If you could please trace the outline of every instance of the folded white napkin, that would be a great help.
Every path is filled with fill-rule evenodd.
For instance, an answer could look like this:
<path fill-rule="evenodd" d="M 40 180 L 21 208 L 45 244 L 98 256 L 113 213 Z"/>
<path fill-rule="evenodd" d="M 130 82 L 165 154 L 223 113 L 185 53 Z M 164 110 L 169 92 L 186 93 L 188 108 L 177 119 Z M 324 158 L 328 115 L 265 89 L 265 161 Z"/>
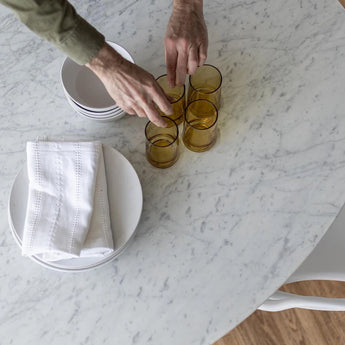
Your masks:
<path fill-rule="evenodd" d="M 27 164 L 29 180 L 29 195 L 23 236 L 22 251 L 23 256 L 36 255 L 47 261 L 53 261 L 79 257 L 102 256 L 109 254 L 114 249 L 110 222 L 105 171 L 102 146 L 101 142 L 60 142 L 38 141 L 27 143 Z"/>

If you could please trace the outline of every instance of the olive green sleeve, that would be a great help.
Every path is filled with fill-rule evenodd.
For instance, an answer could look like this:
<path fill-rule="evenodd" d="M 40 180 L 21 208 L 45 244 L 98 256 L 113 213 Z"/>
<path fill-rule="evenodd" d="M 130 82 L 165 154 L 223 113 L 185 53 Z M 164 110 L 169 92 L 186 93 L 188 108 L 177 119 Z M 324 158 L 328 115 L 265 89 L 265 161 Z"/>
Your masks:
<path fill-rule="evenodd" d="M 67 0 L 0 0 L 0 3 L 12 9 L 23 23 L 31 30 L 52 43 L 79 64 L 85 64 L 95 57 L 104 44 L 104 36 L 80 16 L 76 12 L 73 6 Z"/>

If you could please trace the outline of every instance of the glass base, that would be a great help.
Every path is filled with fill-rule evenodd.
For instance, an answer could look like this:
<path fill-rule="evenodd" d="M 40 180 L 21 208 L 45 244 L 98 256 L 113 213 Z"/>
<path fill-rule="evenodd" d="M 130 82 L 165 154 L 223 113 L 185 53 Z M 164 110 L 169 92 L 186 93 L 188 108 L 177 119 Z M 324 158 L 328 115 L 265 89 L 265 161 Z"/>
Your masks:
<path fill-rule="evenodd" d="M 151 159 L 149 158 L 151 157 L 147 156 L 147 161 L 152 165 L 157 168 L 163 169 L 168 168 L 175 164 L 178 159 L 177 155 L 176 158 L 174 160 L 166 162 L 158 162 Z"/>
<path fill-rule="evenodd" d="M 201 146 L 195 146 L 190 143 L 185 141 L 183 137 L 183 141 L 186 148 L 194 152 L 204 152 L 209 150 L 215 145 L 216 141 L 216 139 L 211 142 L 210 144 Z"/>

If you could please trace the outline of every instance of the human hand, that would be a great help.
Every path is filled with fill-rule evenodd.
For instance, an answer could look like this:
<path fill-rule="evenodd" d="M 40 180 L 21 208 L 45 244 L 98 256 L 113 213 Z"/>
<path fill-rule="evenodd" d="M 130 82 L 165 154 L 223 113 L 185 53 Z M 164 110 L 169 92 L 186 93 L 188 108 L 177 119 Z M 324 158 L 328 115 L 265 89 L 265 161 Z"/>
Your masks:
<path fill-rule="evenodd" d="M 203 65 L 207 59 L 208 37 L 207 30 L 203 15 L 202 0 L 191 0 L 189 1 L 175 0 L 172 14 L 168 24 L 164 41 L 165 51 L 165 57 L 167 68 L 169 87 L 179 86 L 183 85 L 185 81 L 185 77 L 187 73 L 191 75 L 196 71 L 197 67 Z"/>
<path fill-rule="evenodd" d="M 121 57 L 116 51 L 106 43 L 97 56 L 90 62 L 86 66 L 92 70 L 100 79 L 103 83 L 106 89 L 117 105 L 129 114 L 136 114 L 140 117 L 148 117 L 150 121 L 161 127 L 166 127 L 167 125 L 163 118 L 158 113 L 156 106 L 160 108 L 162 112 L 168 115 L 172 114 L 172 107 L 165 94 L 152 75 L 143 69 Z"/>

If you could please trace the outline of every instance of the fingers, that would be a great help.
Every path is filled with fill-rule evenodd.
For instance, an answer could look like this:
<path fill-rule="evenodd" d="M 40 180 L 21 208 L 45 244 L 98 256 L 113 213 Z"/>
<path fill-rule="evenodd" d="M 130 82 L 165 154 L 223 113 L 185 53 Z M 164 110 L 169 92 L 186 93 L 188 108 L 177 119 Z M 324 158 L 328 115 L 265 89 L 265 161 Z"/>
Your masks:
<path fill-rule="evenodd" d="M 174 112 L 173 111 L 172 107 L 167 97 L 162 89 L 158 83 L 156 83 L 156 87 L 155 87 L 153 92 L 152 93 L 152 98 L 153 102 L 157 105 L 164 114 L 170 115 Z"/>
<path fill-rule="evenodd" d="M 188 47 L 186 42 L 178 44 L 174 42 L 167 40 L 165 44 L 165 57 L 167 68 L 168 82 L 170 87 L 180 86 L 184 84 L 185 80 L 185 77 L 187 73 L 191 75 L 194 74 L 198 66 L 202 66 L 206 62 L 207 54 L 207 41 L 202 43 L 201 43 L 199 47 L 193 45 L 193 46 Z"/>
<path fill-rule="evenodd" d="M 146 103 L 141 105 L 143 106 L 141 107 L 139 106 L 126 111 L 129 115 L 136 115 L 141 118 L 147 118 L 157 126 L 160 127 L 167 127 L 167 123 L 166 122 L 160 115 L 155 107 L 151 104 Z"/>
<path fill-rule="evenodd" d="M 178 53 L 176 71 L 176 85 L 181 86 L 185 83 L 185 79 L 187 72 L 187 68 L 188 58 L 187 53 L 185 49 L 181 49 Z"/>
<path fill-rule="evenodd" d="M 199 64 L 199 60 L 198 51 L 196 48 L 191 48 L 189 53 L 188 60 L 188 74 L 192 75 L 193 74 L 194 74 Z"/>
<path fill-rule="evenodd" d="M 167 99 L 163 91 L 158 84 L 154 84 L 153 88 L 150 93 L 149 92 L 150 97 L 145 98 L 141 96 L 140 100 L 136 102 L 136 106 L 132 107 L 130 114 L 133 113 L 137 114 L 140 117 L 146 117 L 158 127 L 166 127 L 167 125 L 166 121 L 162 118 L 157 109 L 156 104 L 163 113 L 169 115 L 173 113 L 173 111 L 170 103 Z"/>
<path fill-rule="evenodd" d="M 140 118 L 146 117 L 152 122 L 156 125 L 160 127 L 166 127 L 167 125 L 166 121 L 162 117 L 159 113 L 158 108 L 165 114 L 169 115 L 173 113 L 173 109 L 164 92 L 159 85 L 153 78 L 151 75 L 147 74 L 148 82 L 147 80 L 145 86 L 141 93 L 137 92 L 139 90 L 133 89 L 135 93 L 132 94 L 130 98 L 126 98 L 124 102 L 116 102 L 120 107 L 130 115 L 136 114 Z M 143 86 L 145 82 L 140 85 Z"/>
<path fill-rule="evenodd" d="M 206 62 L 207 54 L 207 41 L 206 43 L 202 43 L 199 48 L 199 66 L 201 66 Z"/>
<path fill-rule="evenodd" d="M 166 62 L 168 79 L 168 83 L 170 87 L 175 87 L 176 74 L 177 54 L 176 48 L 172 40 L 167 39 L 164 43 L 165 45 L 165 58 Z"/>
<path fill-rule="evenodd" d="M 146 103 L 144 104 L 143 105 L 143 109 L 145 113 L 149 120 L 159 127 L 167 127 L 167 123 L 166 122 L 159 114 L 157 110 L 154 106 L 155 105 L 151 104 Z"/>
<path fill-rule="evenodd" d="M 135 113 L 138 117 L 142 118 L 146 117 L 157 126 L 160 127 L 166 127 L 167 125 L 166 121 L 162 118 L 153 104 L 153 103 L 144 102 L 140 102 L 137 106 L 130 108 L 129 106 L 125 111 L 130 115 L 135 115 Z"/>
<path fill-rule="evenodd" d="M 145 113 L 151 122 L 160 127 L 166 127 L 167 125 L 166 121 L 161 117 L 154 105 L 155 103 L 164 114 L 171 115 L 173 112 L 171 105 L 166 96 L 164 92 L 161 88 L 157 82 L 153 89 L 151 94 L 152 98 L 152 102 L 144 102 L 142 106 Z"/>
<path fill-rule="evenodd" d="M 146 113 L 145 112 L 142 108 L 138 107 L 136 107 L 135 110 L 135 112 L 137 116 L 142 118 L 145 117 L 146 117 Z"/>
<path fill-rule="evenodd" d="M 135 115 L 136 113 L 136 112 L 133 108 L 129 107 L 125 108 L 127 109 L 122 108 L 127 114 L 131 115 Z"/>
<path fill-rule="evenodd" d="M 157 126 L 160 127 L 166 127 L 167 125 L 166 121 L 160 116 L 157 110 L 153 105 L 153 104 L 146 103 L 142 103 L 141 106 L 137 106 L 133 108 L 127 108 L 126 112 L 130 115 L 136 115 L 141 118 L 145 118 L 146 117 Z"/>

